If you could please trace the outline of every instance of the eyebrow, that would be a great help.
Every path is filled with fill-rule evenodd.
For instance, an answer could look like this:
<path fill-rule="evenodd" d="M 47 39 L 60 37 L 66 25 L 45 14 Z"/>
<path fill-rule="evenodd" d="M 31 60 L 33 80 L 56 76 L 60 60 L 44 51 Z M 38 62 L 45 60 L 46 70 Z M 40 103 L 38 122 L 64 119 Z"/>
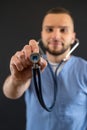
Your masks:
<path fill-rule="evenodd" d="M 42 26 L 45 28 L 55 28 L 54 26 L 46 25 L 47 26 Z M 58 26 L 57 28 L 68 28 L 70 27 L 65 25 L 63 26 Z"/>

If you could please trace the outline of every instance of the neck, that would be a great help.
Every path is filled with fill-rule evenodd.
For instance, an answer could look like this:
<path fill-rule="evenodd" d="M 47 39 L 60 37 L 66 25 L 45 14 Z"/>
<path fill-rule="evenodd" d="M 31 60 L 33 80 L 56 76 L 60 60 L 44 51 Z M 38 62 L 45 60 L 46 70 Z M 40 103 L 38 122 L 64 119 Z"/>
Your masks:
<path fill-rule="evenodd" d="M 66 58 L 67 53 L 68 55 L 69 50 L 66 51 L 66 52 L 60 55 L 56 56 L 53 55 L 47 52 L 46 53 L 48 61 L 55 63 L 59 63 Z M 71 57 L 69 55 L 66 60 L 67 60 Z"/>

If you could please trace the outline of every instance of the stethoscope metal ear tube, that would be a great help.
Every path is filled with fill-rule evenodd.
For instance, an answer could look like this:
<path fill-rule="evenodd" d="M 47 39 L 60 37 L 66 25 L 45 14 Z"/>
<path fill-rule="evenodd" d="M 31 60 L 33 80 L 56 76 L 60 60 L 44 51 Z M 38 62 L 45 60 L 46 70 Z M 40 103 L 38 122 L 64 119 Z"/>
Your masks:
<path fill-rule="evenodd" d="M 76 44 L 75 44 L 66 56 L 63 61 L 64 61 L 68 58 L 66 57 L 70 57 L 68 56 L 77 48 L 79 44 L 79 40 L 77 39 L 75 39 Z"/>

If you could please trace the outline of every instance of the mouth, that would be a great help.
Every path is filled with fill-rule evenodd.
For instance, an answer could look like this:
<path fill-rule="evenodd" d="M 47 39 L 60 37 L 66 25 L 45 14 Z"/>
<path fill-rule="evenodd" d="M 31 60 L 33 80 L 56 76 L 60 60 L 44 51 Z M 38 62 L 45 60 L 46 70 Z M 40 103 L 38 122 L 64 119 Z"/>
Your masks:
<path fill-rule="evenodd" d="M 49 45 L 55 47 L 62 47 L 62 43 L 60 42 L 50 42 Z"/>

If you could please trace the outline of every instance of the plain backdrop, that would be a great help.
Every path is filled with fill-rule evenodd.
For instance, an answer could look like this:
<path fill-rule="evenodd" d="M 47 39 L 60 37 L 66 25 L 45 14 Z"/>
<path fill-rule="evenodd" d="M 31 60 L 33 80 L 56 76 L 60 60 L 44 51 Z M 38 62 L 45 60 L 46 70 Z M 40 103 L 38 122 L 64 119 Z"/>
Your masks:
<path fill-rule="evenodd" d="M 17 51 L 21 49 L 22 49 L 25 44 L 28 44 L 28 41 L 33 38 L 34 39 L 38 40 L 40 37 L 41 25 L 42 19 L 44 15 L 47 10 L 53 7 L 59 6 L 63 6 L 71 11 L 75 22 L 75 30 L 77 34 L 77 38 L 79 39 L 80 43 L 79 47 L 74 51 L 74 54 L 82 57 L 85 59 L 87 59 L 87 11 L 87 4 L 86 0 L 78 1 L 80 0 L 40 0 L 28 0 L 20 1 L 22 0 L 12 1 L 6 0 L 8 1 L 1 0 L 0 3 L 0 130 L 25 130 L 25 126 L 26 120 L 25 115 L 25 111 L 24 94 L 20 99 L 16 100 L 11 100 L 6 98 L 3 94 L 2 88 L 5 78 L 10 74 L 9 65 L 10 59 L 13 54 Z"/>

